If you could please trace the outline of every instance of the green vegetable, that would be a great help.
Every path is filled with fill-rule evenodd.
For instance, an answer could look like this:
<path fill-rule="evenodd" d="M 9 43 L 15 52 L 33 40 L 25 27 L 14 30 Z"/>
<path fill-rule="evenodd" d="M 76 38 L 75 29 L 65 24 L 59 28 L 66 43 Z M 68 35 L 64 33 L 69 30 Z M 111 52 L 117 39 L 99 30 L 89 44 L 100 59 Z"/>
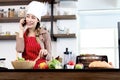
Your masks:
<path fill-rule="evenodd" d="M 57 69 L 58 65 L 59 67 L 61 63 L 56 59 L 53 59 L 48 63 L 49 69 Z"/>
<path fill-rule="evenodd" d="M 25 61 L 25 59 L 23 58 L 18 57 L 18 61 Z"/>

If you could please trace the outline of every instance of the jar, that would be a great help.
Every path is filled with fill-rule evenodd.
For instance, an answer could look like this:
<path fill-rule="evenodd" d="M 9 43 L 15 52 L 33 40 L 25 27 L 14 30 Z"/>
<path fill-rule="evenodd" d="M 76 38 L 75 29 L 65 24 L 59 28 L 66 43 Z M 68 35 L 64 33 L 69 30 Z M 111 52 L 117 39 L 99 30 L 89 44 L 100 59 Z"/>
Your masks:
<path fill-rule="evenodd" d="M 25 11 L 26 13 L 25 8 L 26 7 L 20 7 L 18 14 L 18 17 L 25 17 Z"/>
<path fill-rule="evenodd" d="M 8 30 L 6 33 L 6 36 L 9 36 L 10 34 L 10 32 Z"/>
<path fill-rule="evenodd" d="M 8 17 L 14 17 L 15 15 L 15 9 L 14 8 L 12 9 L 8 8 Z"/>
<path fill-rule="evenodd" d="M 4 9 L 0 9 L 0 18 L 4 17 Z"/>
<path fill-rule="evenodd" d="M 14 8 L 10 10 L 10 17 L 14 17 L 15 15 L 15 9 Z"/>
<path fill-rule="evenodd" d="M 10 8 L 8 8 L 8 17 L 10 17 Z"/>

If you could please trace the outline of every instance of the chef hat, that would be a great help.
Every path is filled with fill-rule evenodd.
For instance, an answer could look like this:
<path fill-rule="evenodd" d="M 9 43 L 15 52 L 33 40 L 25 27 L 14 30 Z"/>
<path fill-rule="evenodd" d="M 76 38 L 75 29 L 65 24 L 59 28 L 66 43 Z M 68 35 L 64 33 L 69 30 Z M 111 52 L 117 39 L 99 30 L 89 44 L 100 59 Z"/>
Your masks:
<path fill-rule="evenodd" d="M 41 20 L 41 16 L 42 16 L 46 15 L 47 9 L 47 7 L 44 3 L 36 1 L 33 1 L 29 3 L 27 7 L 27 13 L 25 14 L 31 14 L 35 16 L 40 20 Z"/>

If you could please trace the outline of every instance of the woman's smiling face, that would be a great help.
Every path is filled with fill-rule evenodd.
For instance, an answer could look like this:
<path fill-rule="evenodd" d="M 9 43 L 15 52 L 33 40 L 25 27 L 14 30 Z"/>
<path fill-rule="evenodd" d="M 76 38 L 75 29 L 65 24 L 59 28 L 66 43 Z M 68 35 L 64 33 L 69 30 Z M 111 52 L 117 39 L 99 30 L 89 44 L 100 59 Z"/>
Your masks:
<path fill-rule="evenodd" d="M 38 22 L 39 22 L 37 17 L 31 14 L 27 14 L 26 17 L 26 26 L 29 28 L 34 28 L 34 30 L 36 26 Z"/>

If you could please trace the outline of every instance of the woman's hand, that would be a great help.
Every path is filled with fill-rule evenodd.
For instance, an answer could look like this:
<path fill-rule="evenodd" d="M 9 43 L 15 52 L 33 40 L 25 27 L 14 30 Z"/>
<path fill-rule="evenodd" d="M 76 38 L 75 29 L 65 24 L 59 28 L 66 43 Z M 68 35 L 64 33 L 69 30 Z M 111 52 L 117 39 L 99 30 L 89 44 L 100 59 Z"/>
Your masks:
<path fill-rule="evenodd" d="M 24 30 L 26 28 L 22 25 L 25 23 L 25 18 L 20 19 L 20 23 L 19 21 L 20 25 L 20 30 Z"/>
<path fill-rule="evenodd" d="M 26 18 L 22 18 L 21 20 L 20 18 L 19 26 L 20 30 L 19 31 L 19 37 L 22 38 L 23 38 L 23 33 L 24 35 L 25 28 L 23 24 L 26 22 L 25 19 Z M 27 28 L 26 27 L 26 29 L 27 29 Z"/>
<path fill-rule="evenodd" d="M 37 58 L 34 60 L 35 62 L 39 59 L 47 56 L 48 55 L 48 51 L 45 49 L 41 49 Z"/>
<path fill-rule="evenodd" d="M 45 49 L 41 49 L 39 53 L 40 58 L 42 58 L 48 55 L 48 51 Z"/>

